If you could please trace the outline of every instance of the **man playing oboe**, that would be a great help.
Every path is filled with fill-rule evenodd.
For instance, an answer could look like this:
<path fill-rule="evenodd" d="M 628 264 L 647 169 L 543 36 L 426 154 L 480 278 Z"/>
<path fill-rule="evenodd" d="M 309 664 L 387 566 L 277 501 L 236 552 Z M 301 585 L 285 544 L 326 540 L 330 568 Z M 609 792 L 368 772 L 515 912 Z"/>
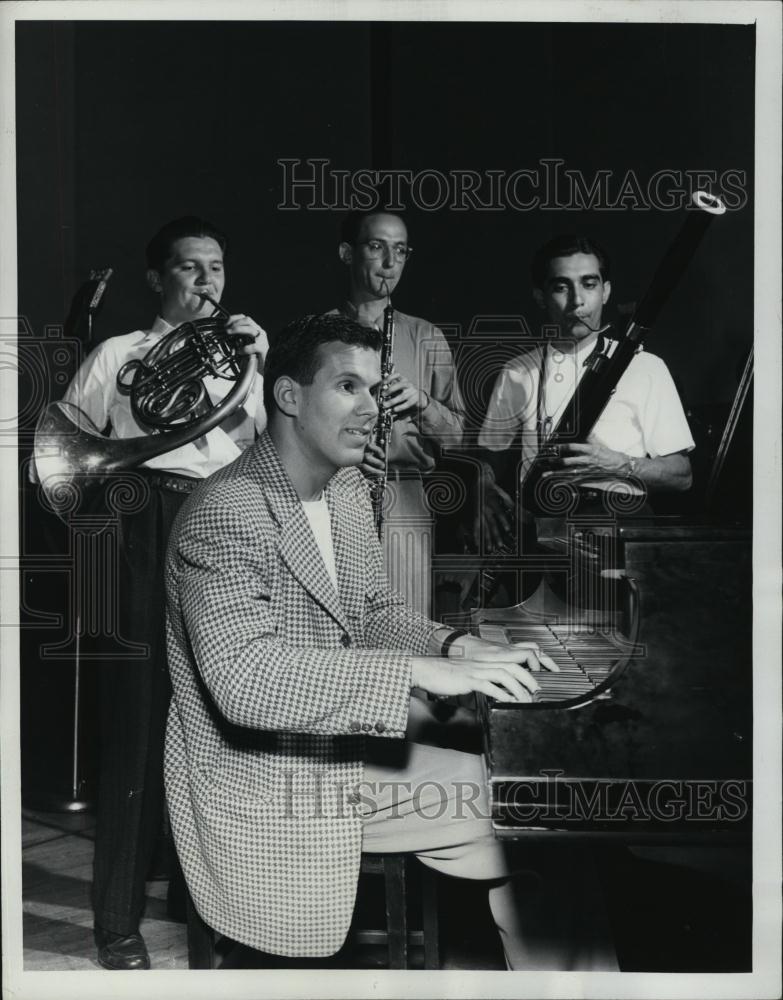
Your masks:
<path fill-rule="evenodd" d="M 464 411 L 451 352 L 441 331 L 425 320 L 393 310 L 394 333 L 393 372 L 384 389 L 384 399 L 394 418 L 388 449 L 387 497 L 384 515 L 384 548 L 391 585 L 402 593 L 414 609 L 428 616 L 431 606 L 431 580 L 432 516 L 425 497 L 423 478 L 435 469 L 442 446 L 461 444 Z M 400 216 L 383 211 L 350 213 L 342 224 L 338 253 L 348 272 L 348 296 L 340 311 L 361 324 L 383 330 L 384 310 L 395 291 L 411 253 L 406 224 Z M 368 448 L 369 471 L 383 474 L 383 456 Z"/>

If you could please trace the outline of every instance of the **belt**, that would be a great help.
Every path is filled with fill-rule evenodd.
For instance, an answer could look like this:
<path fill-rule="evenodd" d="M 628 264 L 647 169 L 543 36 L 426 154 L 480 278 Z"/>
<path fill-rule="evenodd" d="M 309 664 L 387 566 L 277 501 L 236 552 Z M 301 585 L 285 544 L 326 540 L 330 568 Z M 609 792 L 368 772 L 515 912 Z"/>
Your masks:
<path fill-rule="evenodd" d="M 387 474 L 387 480 L 402 481 L 422 481 L 422 475 L 418 470 L 410 469 L 399 469 L 389 468 Z"/>
<path fill-rule="evenodd" d="M 626 497 L 630 495 L 624 491 L 606 490 L 598 488 L 578 486 L 577 488 L 580 499 L 589 500 L 602 500 L 609 495 L 616 492 L 620 492 L 622 496 Z M 640 496 L 642 494 L 633 494 Z"/>
<path fill-rule="evenodd" d="M 179 474 L 166 472 L 159 472 L 155 470 L 140 469 L 144 477 L 151 486 L 179 493 L 190 493 L 200 483 L 204 481 L 203 478 L 199 478 L 184 476 Z"/>
<path fill-rule="evenodd" d="M 578 494 L 580 499 L 592 501 L 602 501 L 606 496 L 608 491 L 595 488 L 578 486 Z"/>
<path fill-rule="evenodd" d="M 578 504 L 576 510 L 576 514 L 590 514 L 590 505 L 601 504 L 602 512 L 611 513 L 617 518 L 623 519 L 631 517 L 636 518 L 644 517 L 649 518 L 654 512 L 647 499 L 642 494 L 618 494 L 616 501 L 607 500 L 614 491 L 600 489 L 589 487 L 578 487 Z"/>

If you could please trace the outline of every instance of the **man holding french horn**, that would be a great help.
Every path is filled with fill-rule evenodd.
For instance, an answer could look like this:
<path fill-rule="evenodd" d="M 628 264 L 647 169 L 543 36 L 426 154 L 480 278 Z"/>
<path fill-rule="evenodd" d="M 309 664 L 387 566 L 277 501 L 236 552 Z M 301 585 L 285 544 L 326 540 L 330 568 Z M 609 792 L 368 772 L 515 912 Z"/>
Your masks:
<path fill-rule="evenodd" d="M 226 240 L 221 232 L 203 219 L 188 216 L 166 224 L 147 245 L 147 284 L 161 299 L 152 327 L 105 340 L 85 360 L 62 400 L 79 408 L 100 432 L 110 425 L 112 438 L 137 439 L 133 447 L 143 450 L 142 438 L 150 440 L 150 455 L 136 471 L 143 477 L 143 500 L 133 512 L 120 514 L 116 605 L 121 639 L 148 647 L 148 657 L 106 664 L 100 679 L 100 774 L 92 897 L 99 964 L 111 970 L 149 969 L 149 955 L 138 928 L 144 907 L 146 878 L 163 819 L 163 745 L 170 690 L 165 644 L 163 565 L 170 527 L 183 501 L 197 483 L 235 459 L 266 426 L 260 370 L 269 345 L 264 331 L 247 315 L 231 315 L 219 305 L 225 284 L 224 255 Z M 167 371 L 180 372 L 193 326 L 205 329 L 214 314 L 221 333 L 245 339 L 239 352 L 252 358 L 242 366 L 250 389 L 233 411 L 221 416 L 232 381 L 207 375 L 202 381 L 208 398 L 199 401 L 195 422 L 170 433 L 152 436 L 127 388 L 130 383 L 143 377 L 152 351 L 168 350 L 168 336 L 175 346 L 163 363 Z M 171 408 L 189 387 L 185 384 L 164 404 L 155 399 L 160 414 Z M 200 419 L 203 411 L 221 421 L 205 433 L 198 428 L 211 426 Z M 182 347 L 173 331 L 183 328 Z"/>

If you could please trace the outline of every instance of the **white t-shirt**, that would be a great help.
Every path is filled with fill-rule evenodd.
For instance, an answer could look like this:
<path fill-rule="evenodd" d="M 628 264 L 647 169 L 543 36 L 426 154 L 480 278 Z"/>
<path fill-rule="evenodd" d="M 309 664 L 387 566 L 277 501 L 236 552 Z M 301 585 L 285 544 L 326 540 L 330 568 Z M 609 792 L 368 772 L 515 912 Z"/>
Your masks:
<path fill-rule="evenodd" d="M 148 430 L 137 423 L 132 414 L 129 396 L 121 394 L 117 387 L 117 374 L 124 364 L 133 359 L 140 359 L 174 327 L 158 317 L 149 331 L 137 331 L 103 341 L 85 360 L 63 397 L 63 401 L 78 406 L 101 431 L 111 423 L 111 438 L 130 438 L 149 434 Z M 206 477 L 231 462 L 254 441 L 256 430 L 259 434 L 267 424 L 263 402 L 263 379 L 257 372 L 244 404 L 218 426 L 195 440 L 144 462 L 145 467 L 199 478 Z M 235 385 L 230 380 L 206 377 L 203 381 L 211 401 L 215 403 L 223 399 Z"/>
<path fill-rule="evenodd" d="M 339 592 L 334 551 L 330 516 L 325 496 L 322 495 L 320 499 L 312 501 L 300 501 L 310 524 L 312 532 L 319 549 L 329 576 L 335 588 L 335 592 Z"/>
<path fill-rule="evenodd" d="M 540 415 L 538 392 L 542 363 L 542 349 L 538 347 L 516 357 L 506 364 L 497 379 L 478 440 L 480 446 L 492 451 L 506 450 L 520 431 L 522 435 L 522 478 L 538 451 L 538 419 L 547 420 L 554 428 L 584 371 L 584 361 L 596 343 L 592 338 L 590 343 L 569 354 L 558 352 L 551 344 L 547 346 L 544 366 L 544 381 Z M 655 355 L 642 351 L 634 356 L 587 440 L 634 457 L 657 457 L 692 449 L 694 442 L 673 380 L 664 362 Z M 596 488 L 615 489 L 616 480 L 590 480 L 584 484 Z"/>

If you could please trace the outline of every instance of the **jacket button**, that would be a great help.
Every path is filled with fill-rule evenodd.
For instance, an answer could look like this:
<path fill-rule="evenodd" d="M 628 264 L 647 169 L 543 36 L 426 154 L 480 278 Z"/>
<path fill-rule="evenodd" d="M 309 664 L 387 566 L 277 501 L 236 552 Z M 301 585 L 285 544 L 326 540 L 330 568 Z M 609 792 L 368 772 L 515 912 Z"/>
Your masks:
<path fill-rule="evenodd" d="M 351 721 L 349 725 L 350 731 L 355 732 L 359 732 L 361 729 L 361 724 L 357 721 Z"/>
<path fill-rule="evenodd" d="M 350 647 L 351 643 L 351 638 L 346 632 L 341 636 L 340 641 L 343 647 Z"/>
<path fill-rule="evenodd" d="M 375 728 L 376 732 L 380 734 L 386 731 L 386 727 L 384 723 L 379 721 L 375 724 Z"/>
<path fill-rule="evenodd" d="M 363 723 L 361 729 L 365 732 L 369 732 L 372 730 L 372 726 L 368 723 Z"/>

